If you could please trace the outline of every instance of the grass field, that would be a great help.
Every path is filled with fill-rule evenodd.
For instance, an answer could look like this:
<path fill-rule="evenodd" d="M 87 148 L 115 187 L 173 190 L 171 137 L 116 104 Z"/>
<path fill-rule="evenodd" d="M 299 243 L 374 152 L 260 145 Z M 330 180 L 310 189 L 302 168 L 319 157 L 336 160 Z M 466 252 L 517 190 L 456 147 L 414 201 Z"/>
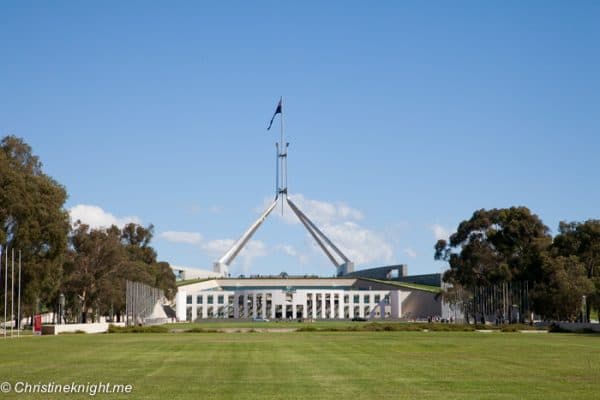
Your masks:
<path fill-rule="evenodd" d="M 61 384 L 99 382 L 133 385 L 133 393 L 116 395 L 97 394 L 95 398 L 175 399 L 504 399 L 600 399 L 600 335 L 439 332 L 295 332 L 290 333 L 220 333 L 67 335 L 50 337 L 28 337 L 17 340 L 0 341 L 0 381 L 56 382 Z M 10 393 L 0 395 L 0 399 L 82 399 L 91 397 L 85 394 L 30 395 Z"/>

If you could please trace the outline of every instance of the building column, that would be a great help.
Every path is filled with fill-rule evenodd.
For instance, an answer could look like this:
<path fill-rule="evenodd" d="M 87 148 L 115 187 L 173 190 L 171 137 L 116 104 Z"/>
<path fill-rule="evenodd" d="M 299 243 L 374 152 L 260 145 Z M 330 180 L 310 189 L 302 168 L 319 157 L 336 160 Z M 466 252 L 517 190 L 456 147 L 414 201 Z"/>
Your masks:
<path fill-rule="evenodd" d="M 186 299 L 187 295 L 186 291 L 181 290 L 183 291 L 178 291 L 176 294 L 176 317 L 178 321 L 185 321 L 186 319 L 186 306 L 187 308 Z"/>
<path fill-rule="evenodd" d="M 266 293 L 263 292 L 261 295 L 261 318 L 265 319 L 266 317 L 266 306 L 267 308 L 266 299 Z"/>
<path fill-rule="evenodd" d="M 238 319 L 239 317 L 239 295 L 235 294 L 234 295 L 234 302 L 233 306 L 234 310 L 234 319 Z"/>
<path fill-rule="evenodd" d="M 303 315 L 303 319 L 306 320 L 308 317 L 308 296 L 306 293 L 305 298 L 303 305 L 303 312 L 302 310 Z"/>
<path fill-rule="evenodd" d="M 402 314 L 401 303 L 401 292 L 398 290 L 394 290 L 390 291 L 390 297 L 391 313 L 390 317 L 394 319 L 396 319 L 400 318 Z"/>
<path fill-rule="evenodd" d="M 326 296 L 325 292 L 322 292 L 321 295 L 321 318 L 324 319 L 326 318 Z"/>
<path fill-rule="evenodd" d="M 249 317 L 248 312 L 248 294 L 244 294 L 243 297 L 243 314 L 244 318 L 248 318 Z"/>
<path fill-rule="evenodd" d="M 331 319 L 335 318 L 335 296 L 333 292 L 331 292 L 330 295 L 330 313 L 329 318 Z"/>
<path fill-rule="evenodd" d="M 252 317 L 255 318 L 257 317 L 257 295 L 258 294 L 254 293 L 252 295 Z"/>
<path fill-rule="evenodd" d="M 271 318 L 274 319 L 276 318 L 276 305 L 274 301 L 275 296 L 272 293 L 271 298 Z"/>
<path fill-rule="evenodd" d="M 293 301 L 292 303 L 292 319 L 297 319 L 297 310 L 296 305 Z"/>
<path fill-rule="evenodd" d="M 354 318 L 354 294 L 351 292 L 349 292 L 349 315 L 350 319 Z"/>
<path fill-rule="evenodd" d="M 311 309 L 312 314 L 311 317 L 312 319 L 316 319 L 316 305 L 317 301 L 316 297 L 316 293 L 313 292 L 311 295 L 312 302 Z"/>
<path fill-rule="evenodd" d="M 344 292 L 343 292 L 339 294 L 338 301 L 338 310 L 340 320 L 345 318 L 344 311 L 345 306 L 344 299 Z"/>
<path fill-rule="evenodd" d="M 360 318 L 364 318 L 364 295 L 360 294 L 359 295 L 359 316 Z"/>
<path fill-rule="evenodd" d="M 207 312 L 208 314 L 207 306 L 208 308 L 207 301 L 207 297 L 206 295 L 202 295 L 203 300 L 202 305 L 202 318 L 205 319 L 208 317 Z"/>

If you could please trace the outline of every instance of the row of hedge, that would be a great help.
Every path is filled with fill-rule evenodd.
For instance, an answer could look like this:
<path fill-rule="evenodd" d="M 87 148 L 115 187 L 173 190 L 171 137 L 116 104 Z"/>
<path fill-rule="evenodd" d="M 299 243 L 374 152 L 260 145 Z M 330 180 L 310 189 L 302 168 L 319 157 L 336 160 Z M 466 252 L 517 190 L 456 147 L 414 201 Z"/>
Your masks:
<path fill-rule="evenodd" d="M 311 325 L 303 326 L 295 330 L 301 332 L 343 332 L 397 331 L 401 332 L 420 331 L 443 331 L 470 332 L 478 330 L 493 330 L 505 332 L 517 332 L 523 330 L 535 330 L 536 328 L 529 325 L 517 324 L 495 326 L 483 325 L 447 324 L 413 323 L 375 323 L 356 324 L 345 326 L 326 326 L 322 327 Z M 113 325 L 109 325 L 108 333 L 168 333 L 172 332 L 167 325 L 141 326 L 134 326 L 120 327 Z M 223 331 L 219 329 L 211 328 L 194 327 L 189 329 L 177 330 L 176 333 L 216 333 Z M 253 329 L 243 331 L 248 332 L 256 331 Z"/>

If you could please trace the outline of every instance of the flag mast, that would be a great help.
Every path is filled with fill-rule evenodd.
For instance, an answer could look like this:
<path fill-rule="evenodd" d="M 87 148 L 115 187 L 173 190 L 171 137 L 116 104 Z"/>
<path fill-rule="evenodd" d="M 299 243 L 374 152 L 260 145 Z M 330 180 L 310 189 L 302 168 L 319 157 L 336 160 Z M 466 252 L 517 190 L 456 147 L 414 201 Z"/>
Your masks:
<path fill-rule="evenodd" d="M 14 277 L 15 259 L 14 248 L 10 250 L 12 250 L 12 258 L 11 279 L 11 334 L 10 332 L 11 338 L 13 337 L 14 325 Z"/>
<path fill-rule="evenodd" d="M 21 250 L 19 250 L 19 255 L 18 276 L 18 298 L 17 319 L 17 323 L 18 321 L 17 330 L 17 336 L 20 337 L 21 319 Z"/>
<path fill-rule="evenodd" d="M 284 200 L 283 196 L 287 197 L 287 144 L 284 148 L 284 120 L 283 103 L 283 99 L 281 95 L 279 104 L 281 112 L 280 121 L 280 142 L 279 146 L 280 152 L 281 174 L 280 176 L 281 182 L 280 186 L 281 202 L 281 210 L 282 216 L 284 211 Z"/>
<path fill-rule="evenodd" d="M 6 329 L 7 311 L 8 279 L 8 246 L 6 246 L 5 253 L 5 283 L 4 288 L 5 286 L 4 305 L 4 321 L 3 326 L 4 338 L 6 339 L 7 334 Z"/>

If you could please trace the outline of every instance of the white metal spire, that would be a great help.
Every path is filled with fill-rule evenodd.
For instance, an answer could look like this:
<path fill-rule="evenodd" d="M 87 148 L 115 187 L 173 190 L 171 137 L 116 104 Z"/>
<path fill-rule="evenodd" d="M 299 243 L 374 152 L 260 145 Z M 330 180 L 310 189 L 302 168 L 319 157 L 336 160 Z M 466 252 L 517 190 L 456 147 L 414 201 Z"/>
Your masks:
<path fill-rule="evenodd" d="M 280 112 L 280 138 L 279 143 L 276 143 L 276 154 L 277 158 L 276 167 L 276 189 L 275 198 L 272 202 L 259 217 L 214 265 L 214 271 L 224 276 L 229 275 L 229 266 L 269 215 L 277 204 L 279 197 L 281 197 L 282 215 L 284 204 L 287 204 L 336 268 L 338 276 L 354 271 L 354 264 L 298 207 L 288 196 L 287 175 L 287 160 L 289 143 L 284 141 L 284 127 L 283 98 L 281 98 L 273 118 Z M 270 128 L 273 120 L 272 118 L 268 128 Z M 341 260 L 335 259 L 337 255 Z"/>

